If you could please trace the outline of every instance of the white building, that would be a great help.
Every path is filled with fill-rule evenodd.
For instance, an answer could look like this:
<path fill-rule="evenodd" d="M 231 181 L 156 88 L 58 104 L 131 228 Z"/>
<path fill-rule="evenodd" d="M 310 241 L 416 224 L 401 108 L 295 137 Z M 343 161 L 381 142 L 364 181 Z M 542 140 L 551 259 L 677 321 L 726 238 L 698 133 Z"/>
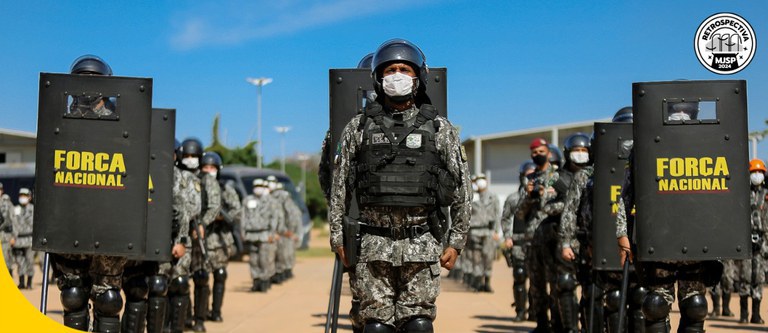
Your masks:
<path fill-rule="evenodd" d="M 36 133 L 15 130 L 7 129 L 0 129 L 0 165 L 5 164 L 34 163 L 36 156 Z"/>

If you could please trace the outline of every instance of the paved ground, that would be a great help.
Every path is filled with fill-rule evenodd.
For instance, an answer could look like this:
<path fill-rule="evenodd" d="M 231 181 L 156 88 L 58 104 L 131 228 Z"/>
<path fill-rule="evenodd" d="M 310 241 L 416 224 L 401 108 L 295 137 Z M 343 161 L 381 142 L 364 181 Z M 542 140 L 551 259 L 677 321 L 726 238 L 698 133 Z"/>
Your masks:
<path fill-rule="evenodd" d="M 266 294 L 249 292 L 250 285 L 247 264 L 243 262 L 232 263 L 229 267 L 229 276 L 223 312 L 224 323 L 207 323 L 208 332 L 323 332 L 332 272 L 332 257 L 324 252 L 328 244 L 327 239 L 315 235 L 310 252 L 306 252 L 298 258 L 294 279 L 273 288 Z M 447 279 L 443 280 L 443 289 L 438 301 L 438 318 L 435 324 L 437 332 L 453 332 L 457 333 L 476 332 L 496 333 L 509 332 L 528 332 L 535 324 L 531 322 L 517 323 L 511 321 L 514 312 L 510 305 L 512 298 L 512 279 L 511 272 L 500 259 L 495 262 L 495 276 L 492 283 L 495 293 L 473 293 Z M 707 332 L 768 332 L 768 325 L 741 325 L 733 318 L 707 320 Z M 48 315 L 55 320 L 62 321 L 58 289 L 51 285 L 48 305 Z M 350 299 L 346 286 L 342 294 L 339 332 L 352 332 L 347 317 Z M 22 292 L 36 307 L 40 301 L 41 275 L 36 274 L 35 289 Z M 678 313 L 673 310 L 673 333 L 677 329 Z M 734 297 L 731 303 L 732 310 L 738 311 L 738 297 Z M 763 305 L 763 318 L 768 317 L 768 306 Z"/>

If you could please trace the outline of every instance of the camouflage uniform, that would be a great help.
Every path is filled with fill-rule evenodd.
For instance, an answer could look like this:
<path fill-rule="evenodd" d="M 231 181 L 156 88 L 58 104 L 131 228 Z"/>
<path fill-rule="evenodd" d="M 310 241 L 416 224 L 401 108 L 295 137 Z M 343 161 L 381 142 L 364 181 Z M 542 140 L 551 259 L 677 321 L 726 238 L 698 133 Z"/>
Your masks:
<path fill-rule="evenodd" d="M 512 320 L 517 321 L 521 321 L 525 319 L 524 314 L 528 308 L 527 303 L 529 300 L 526 285 L 528 278 L 528 274 L 525 262 L 525 251 L 528 246 L 524 233 L 515 232 L 515 223 L 525 224 L 524 220 L 515 218 L 516 209 L 520 200 L 525 196 L 525 188 L 522 183 L 517 192 L 509 195 L 505 201 L 501 217 L 502 229 L 505 239 L 510 239 L 514 242 L 512 248 L 505 250 L 508 257 L 508 265 L 511 261 L 511 265 L 513 272 L 513 290 L 514 302 L 517 316 Z M 517 230 L 524 230 L 525 226 L 521 225 Z"/>
<path fill-rule="evenodd" d="M 549 217 L 554 207 L 547 204 L 557 196 L 552 187 L 560 176 L 551 165 L 546 170 L 537 170 L 528 176 L 529 182 L 533 182 L 535 187 L 543 188 L 543 195 L 536 192 L 527 193 L 519 200 L 515 218 L 522 220 L 527 219 L 527 227 L 524 240 L 531 243 L 526 251 L 526 266 L 530 276 L 529 295 L 531 303 L 531 311 L 540 326 L 549 326 L 547 311 L 556 305 L 547 293 L 547 286 L 548 282 L 554 289 L 555 278 L 547 268 L 555 265 L 554 261 L 553 246 L 550 242 L 556 234 L 552 223 L 542 223 Z M 559 323 L 558 312 L 553 308 L 553 322 Z"/>
<path fill-rule="evenodd" d="M 491 291 L 490 286 L 490 280 L 493 262 L 494 261 L 498 242 L 493 238 L 501 228 L 499 217 L 500 210 L 498 197 L 494 194 L 486 190 L 476 194 L 473 199 L 472 204 L 472 213 L 470 219 L 470 227 L 465 256 L 467 258 L 471 258 L 472 268 L 470 272 L 474 280 L 472 286 L 479 291 Z"/>
<path fill-rule="evenodd" d="M 209 281 L 211 253 L 204 253 L 199 241 L 194 241 L 192 247 L 191 269 L 194 285 L 194 315 L 195 326 L 199 329 L 208 316 L 208 306 L 210 291 Z M 198 170 L 198 175 L 202 188 L 202 212 L 198 222 L 206 230 L 213 223 L 220 212 L 221 208 L 221 189 L 219 183 L 213 175 Z"/>
<path fill-rule="evenodd" d="M 11 250 L 10 240 L 16 237 L 13 227 L 12 214 L 13 206 L 8 195 L 3 193 L 0 199 L 0 240 L 2 243 L 3 260 L 4 260 L 8 270 L 12 272 L 13 263 L 12 248 Z"/>
<path fill-rule="evenodd" d="M 277 242 L 276 271 L 280 280 L 287 279 L 291 273 L 295 259 L 295 249 L 297 237 L 300 231 L 301 224 L 302 212 L 293 200 L 289 192 L 283 189 L 278 189 L 271 194 L 276 201 L 280 206 L 284 213 L 284 222 L 283 227 L 277 230 L 280 237 Z"/>
<path fill-rule="evenodd" d="M 765 275 L 768 264 L 765 259 L 768 254 L 766 246 L 768 231 L 768 222 L 765 218 L 768 210 L 768 206 L 765 201 L 765 196 L 768 191 L 762 186 L 756 186 L 752 185 L 750 193 L 751 222 L 752 240 L 752 258 L 749 260 L 739 260 L 735 261 L 736 270 L 738 278 L 735 286 L 738 291 L 740 297 L 741 313 L 741 322 L 746 322 L 748 316 L 748 312 L 747 308 L 748 298 L 752 297 L 753 311 L 752 323 L 762 323 L 759 313 L 759 309 L 762 296 L 762 289 L 765 282 Z"/>
<path fill-rule="evenodd" d="M 242 207 L 242 220 L 244 236 L 243 239 L 250 244 L 249 262 L 250 266 L 251 277 L 254 281 L 254 290 L 265 291 L 269 286 L 269 280 L 275 272 L 275 260 L 276 244 L 275 239 L 279 225 L 285 223 L 282 221 L 284 218 L 283 211 L 277 202 L 269 195 L 269 194 L 265 194 L 260 197 L 253 195 L 249 195 L 243 200 Z"/>
<path fill-rule="evenodd" d="M 692 332 L 703 332 L 704 321 L 706 314 L 702 317 L 700 312 L 693 310 L 689 312 L 687 309 L 704 307 L 706 313 L 706 294 L 708 285 L 712 286 L 721 278 L 722 264 L 716 261 L 672 261 L 644 262 L 636 261 L 634 264 L 641 284 L 648 289 L 648 293 L 643 302 L 643 311 L 646 322 L 645 328 L 647 332 L 660 332 L 664 330 L 669 320 L 669 312 L 675 299 L 675 283 L 677 283 L 677 296 L 681 310 L 680 330 L 687 328 Z M 625 177 L 618 205 L 616 231 L 617 238 L 628 237 L 632 244 L 632 238 L 628 232 L 630 223 L 639 229 L 643 226 L 635 225 L 631 210 L 634 209 L 634 187 L 631 166 L 632 154 L 630 160 L 625 171 Z M 633 253 L 637 253 L 633 244 Z"/>
<path fill-rule="evenodd" d="M 442 245 L 427 231 L 423 235 L 400 239 L 364 233 L 360 245 L 360 255 L 355 270 L 359 281 L 360 313 L 365 322 L 377 322 L 392 326 L 397 326 L 415 317 L 422 317 L 434 320 L 436 313 L 435 299 L 439 293 L 441 271 L 439 259 L 443 251 Z M 447 119 L 438 115 L 433 121 L 440 125 L 435 135 L 435 146 L 442 162 L 458 185 L 451 194 L 454 200 L 450 210 L 453 224 L 448 232 L 448 246 L 460 251 L 464 248 L 470 211 L 471 192 L 465 155 L 461 150 L 458 132 Z M 356 178 L 357 163 L 356 158 L 363 144 L 363 131 L 359 131 L 362 115 L 356 115 L 344 128 L 337 150 L 329 211 L 329 221 L 331 232 L 330 243 L 333 250 L 343 246 L 342 220 L 346 212 L 350 194 L 358 184 Z M 429 209 L 419 207 L 365 206 L 361 208 L 361 219 L 373 227 L 392 228 L 427 224 Z M 394 114 L 401 115 L 404 122 L 413 124 L 420 110 L 414 107 L 403 112 L 387 113 L 386 120 Z"/>
<path fill-rule="evenodd" d="M 34 251 L 31 250 L 32 242 L 33 220 L 34 206 L 31 202 L 26 205 L 20 205 L 15 207 L 13 217 L 13 229 L 16 236 L 15 244 L 13 247 L 14 262 L 16 263 L 20 281 L 20 286 L 24 287 L 24 281 L 21 281 L 25 275 L 28 277 L 30 284 L 34 271 Z"/>
<path fill-rule="evenodd" d="M 221 215 L 215 221 L 206 228 L 206 247 L 208 251 L 208 270 L 213 271 L 222 268 L 226 268 L 228 261 L 230 255 L 234 254 L 236 250 L 234 238 L 232 234 L 233 227 L 237 221 L 233 220 L 240 217 L 241 202 L 233 184 L 229 183 L 225 183 L 221 188 L 221 210 L 226 211 L 228 215 L 233 221 L 225 221 Z"/>

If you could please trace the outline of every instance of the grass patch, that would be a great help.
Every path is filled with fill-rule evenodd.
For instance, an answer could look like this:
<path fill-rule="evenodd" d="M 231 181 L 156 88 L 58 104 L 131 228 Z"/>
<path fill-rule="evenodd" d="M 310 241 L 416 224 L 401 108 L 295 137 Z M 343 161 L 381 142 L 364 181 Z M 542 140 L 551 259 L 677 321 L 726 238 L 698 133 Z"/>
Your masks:
<path fill-rule="evenodd" d="M 296 258 L 321 258 L 325 257 L 329 258 L 333 258 L 334 254 L 329 247 L 316 248 L 310 247 L 309 249 L 296 251 Z"/>

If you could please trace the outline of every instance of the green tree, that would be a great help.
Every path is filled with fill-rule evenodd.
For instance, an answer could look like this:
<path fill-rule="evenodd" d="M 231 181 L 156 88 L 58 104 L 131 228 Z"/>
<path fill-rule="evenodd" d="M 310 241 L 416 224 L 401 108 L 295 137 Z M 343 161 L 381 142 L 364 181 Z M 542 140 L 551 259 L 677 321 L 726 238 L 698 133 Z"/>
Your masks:
<path fill-rule="evenodd" d="M 250 166 L 257 166 L 258 156 L 255 151 L 256 141 L 251 141 L 242 147 L 229 148 L 223 145 L 219 137 L 220 114 L 216 114 L 213 122 L 212 131 L 212 140 L 210 146 L 206 148 L 206 151 L 212 151 L 218 153 L 222 158 L 223 164 L 227 165 L 238 164 Z"/>

